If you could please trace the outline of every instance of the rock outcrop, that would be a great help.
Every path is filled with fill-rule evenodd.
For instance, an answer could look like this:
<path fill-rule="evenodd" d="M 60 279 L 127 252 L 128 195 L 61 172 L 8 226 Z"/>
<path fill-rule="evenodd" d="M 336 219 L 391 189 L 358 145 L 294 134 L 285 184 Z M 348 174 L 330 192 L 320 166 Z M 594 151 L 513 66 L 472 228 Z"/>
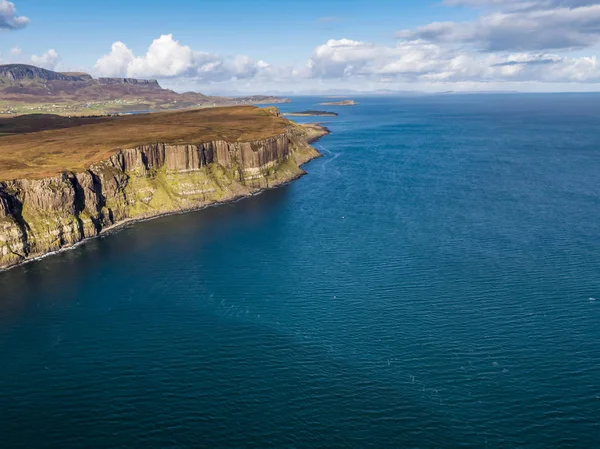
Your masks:
<path fill-rule="evenodd" d="M 65 73 L 56 72 L 29 65 L 21 64 L 0 65 L 0 79 L 4 79 L 8 81 L 16 81 L 31 80 L 35 79 L 49 81 L 70 81 L 77 82 L 90 80 L 91 76 L 87 74 L 78 74 L 74 75 Z"/>
<path fill-rule="evenodd" d="M 257 141 L 239 142 L 216 141 L 178 145 L 159 143 L 120 150 L 106 160 L 96 163 L 80 173 L 66 172 L 45 179 L 19 179 L 0 182 L 0 270 L 73 245 L 126 221 L 147 218 L 175 212 L 196 209 L 212 204 L 231 200 L 288 182 L 305 173 L 299 166 L 320 154 L 308 143 L 329 132 L 324 128 L 314 125 L 291 125 L 287 132 Z"/>
<path fill-rule="evenodd" d="M 128 78 L 99 78 L 98 81 L 100 85 L 127 85 L 139 87 L 145 87 L 147 88 L 162 89 L 157 80 L 151 80 Z"/>

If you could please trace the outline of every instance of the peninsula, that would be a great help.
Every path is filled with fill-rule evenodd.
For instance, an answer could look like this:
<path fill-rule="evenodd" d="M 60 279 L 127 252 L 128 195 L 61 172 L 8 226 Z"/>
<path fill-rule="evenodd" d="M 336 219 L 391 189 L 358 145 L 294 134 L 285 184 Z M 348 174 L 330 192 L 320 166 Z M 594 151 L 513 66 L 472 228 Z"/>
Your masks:
<path fill-rule="evenodd" d="M 311 110 L 306 110 L 308 111 L 293 112 L 285 113 L 281 115 L 288 116 L 296 116 L 300 117 L 313 116 L 326 116 L 333 117 L 338 116 L 338 113 L 325 111 Z"/>
<path fill-rule="evenodd" d="M 275 107 L 262 109 L 251 106 L 240 106 L 112 117 L 72 118 L 32 115 L 0 120 L 0 270 L 73 245 L 128 221 L 154 217 L 165 214 L 201 208 L 212 204 L 229 201 L 286 183 L 304 174 L 300 165 L 321 155 L 308 144 L 330 131 L 318 125 L 299 125 L 283 118 Z"/>
<path fill-rule="evenodd" d="M 325 106 L 352 106 L 358 104 L 353 100 L 342 100 L 344 101 L 332 102 L 325 102 L 319 104 Z"/>

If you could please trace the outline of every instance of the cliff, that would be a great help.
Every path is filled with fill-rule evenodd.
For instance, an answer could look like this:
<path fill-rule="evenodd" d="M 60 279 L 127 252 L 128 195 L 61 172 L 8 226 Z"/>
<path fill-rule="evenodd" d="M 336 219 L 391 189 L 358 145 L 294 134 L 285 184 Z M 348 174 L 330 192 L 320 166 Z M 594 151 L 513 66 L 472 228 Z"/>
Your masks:
<path fill-rule="evenodd" d="M 91 76 L 87 74 L 73 74 L 56 72 L 29 65 L 21 64 L 9 64 L 7 65 L 0 65 L 0 81 L 3 80 L 6 82 L 11 81 L 37 80 L 52 81 L 68 81 L 77 82 L 90 80 Z"/>
<path fill-rule="evenodd" d="M 308 143 L 329 132 L 324 128 L 314 125 L 301 126 L 285 121 L 283 132 L 247 141 L 230 141 L 223 139 L 175 144 L 161 142 L 114 150 L 112 155 L 80 171 L 67 171 L 37 179 L 30 177 L 0 182 L 0 268 L 6 268 L 73 245 L 87 238 L 96 236 L 110 228 L 130 220 L 143 219 L 175 212 L 201 208 L 211 204 L 232 200 L 288 182 L 304 174 L 301 164 L 320 155 Z M 278 129 L 282 122 L 276 111 L 270 110 Z"/>
<path fill-rule="evenodd" d="M 100 85 L 127 85 L 147 88 L 162 89 L 157 80 L 134 79 L 132 78 L 99 78 L 98 81 Z"/>
<path fill-rule="evenodd" d="M 72 77 L 77 77 L 79 80 L 84 81 L 92 81 L 93 77 L 89 74 L 84 72 L 60 72 L 61 74 Z"/>

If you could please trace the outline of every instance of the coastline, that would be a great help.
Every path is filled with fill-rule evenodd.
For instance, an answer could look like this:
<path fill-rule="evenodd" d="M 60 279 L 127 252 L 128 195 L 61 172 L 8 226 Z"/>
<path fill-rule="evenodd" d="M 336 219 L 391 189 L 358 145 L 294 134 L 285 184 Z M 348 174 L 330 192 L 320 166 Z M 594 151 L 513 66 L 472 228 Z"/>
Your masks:
<path fill-rule="evenodd" d="M 336 112 L 322 111 L 301 111 L 299 112 L 292 112 L 282 113 L 282 116 L 287 117 L 336 117 L 340 115 Z"/>
<path fill-rule="evenodd" d="M 131 218 L 127 218 L 103 228 L 95 235 L 87 237 L 58 249 L 32 258 L 26 258 L 14 264 L 4 267 L 0 267 L 0 273 L 8 271 L 12 269 L 26 265 L 32 262 L 39 261 L 48 257 L 72 250 L 90 241 L 119 232 L 125 228 L 140 223 L 168 216 L 177 215 L 200 211 L 212 207 L 217 207 L 228 204 L 232 204 L 254 196 L 259 195 L 266 191 L 283 187 L 308 174 L 302 167 L 313 160 L 323 157 L 322 153 L 315 149 L 315 153 L 297 162 L 301 172 L 285 180 L 279 180 L 267 187 L 259 188 L 248 193 L 244 194 L 237 194 L 229 199 L 214 201 L 210 203 L 193 207 L 187 207 L 170 211 L 162 211 L 152 214 Z M 304 124 L 307 130 L 311 130 L 314 134 L 306 137 L 306 144 L 312 144 L 331 132 L 328 128 L 317 123 Z"/>

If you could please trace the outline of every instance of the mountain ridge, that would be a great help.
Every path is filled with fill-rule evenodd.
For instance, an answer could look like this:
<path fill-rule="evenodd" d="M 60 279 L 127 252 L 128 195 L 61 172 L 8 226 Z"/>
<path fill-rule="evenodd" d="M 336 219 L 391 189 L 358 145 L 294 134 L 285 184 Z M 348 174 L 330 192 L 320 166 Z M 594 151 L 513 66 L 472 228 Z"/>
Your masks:
<path fill-rule="evenodd" d="M 133 111 L 153 111 L 248 104 L 277 103 L 290 101 L 276 96 L 249 96 L 238 98 L 215 96 L 209 96 L 195 92 L 178 93 L 172 90 L 161 87 L 156 79 L 117 78 L 101 77 L 96 79 L 89 74 L 81 72 L 58 72 L 26 64 L 0 64 L 0 114 L 48 113 L 66 115 L 101 115 L 109 113 L 125 113 Z"/>

